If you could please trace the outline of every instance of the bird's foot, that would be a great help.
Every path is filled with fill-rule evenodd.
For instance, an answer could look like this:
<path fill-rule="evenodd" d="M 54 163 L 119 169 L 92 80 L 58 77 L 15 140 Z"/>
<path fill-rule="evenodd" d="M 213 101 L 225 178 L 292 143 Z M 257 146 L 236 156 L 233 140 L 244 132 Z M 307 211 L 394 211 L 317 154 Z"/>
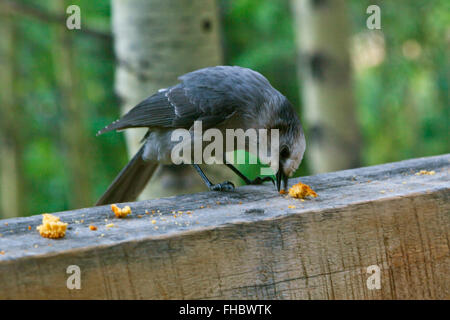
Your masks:
<path fill-rule="evenodd" d="M 233 191 L 235 188 L 234 184 L 232 182 L 226 181 L 224 182 L 213 185 L 210 186 L 210 190 L 213 191 Z"/>
<path fill-rule="evenodd" d="M 275 186 L 275 180 L 270 176 L 266 176 L 262 178 L 261 177 L 257 177 L 254 179 L 249 181 L 247 184 L 255 185 L 259 185 L 267 181 L 271 181 Z"/>

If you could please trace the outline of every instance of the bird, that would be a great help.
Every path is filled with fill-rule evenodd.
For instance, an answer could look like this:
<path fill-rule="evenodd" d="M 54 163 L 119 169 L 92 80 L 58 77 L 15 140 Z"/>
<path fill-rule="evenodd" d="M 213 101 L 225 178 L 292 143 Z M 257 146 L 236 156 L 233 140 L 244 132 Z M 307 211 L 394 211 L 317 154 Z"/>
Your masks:
<path fill-rule="evenodd" d="M 129 162 L 120 172 L 97 202 L 96 206 L 122 202 L 128 202 L 136 200 L 151 178 L 159 164 L 172 164 L 171 151 L 177 142 L 171 138 L 175 130 L 192 130 L 195 122 L 201 121 L 203 129 L 216 128 L 221 132 L 231 129 L 265 129 L 269 130 L 278 129 L 279 135 L 278 161 L 275 166 L 277 170 L 275 176 L 276 180 L 269 176 L 250 179 L 243 174 L 232 164 L 224 160 L 224 164 L 248 184 L 260 184 L 267 181 L 272 181 L 280 192 L 281 181 L 286 191 L 288 180 L 298 168 L 303 158 L 306 146 L 304 131 L 299 118 L 292 105 L 286 97 L 273 87 L 263 75 L 251 69 L 238 66 L 214 66 L 193 71 L 178 77 L 179 83 L 173 86 L 161 89 L 138 104 L 120 118 L 99 131 L 97 135 L 112 131 L 119 131 L 130 128 L 149 128 L 142 140 L 142 146 Z M 191 163 L 209 189 L 215 191 L 232 191 L 236 187 L 228 181 L 214 184 L 204 173 L 197 163 Z M 248 143 L 243 147 L 248 151 Z"/>

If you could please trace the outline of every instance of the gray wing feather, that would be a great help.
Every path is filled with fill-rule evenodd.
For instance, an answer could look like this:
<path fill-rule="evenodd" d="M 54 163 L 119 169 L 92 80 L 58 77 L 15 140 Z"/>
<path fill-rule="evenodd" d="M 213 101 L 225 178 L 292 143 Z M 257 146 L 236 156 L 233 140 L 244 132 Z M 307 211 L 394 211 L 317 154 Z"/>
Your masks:
<path fill-rule="evenodd" d="M 267 79 L 255 71 L 240 67 L 218 66 L 198 70 L 179 77 L 180 84 L 160 91 L 140 103 L 121 118 L 98 132 L 101 134 L 109 131 L 137 127 L 145 127 L 188 128 L 192 126 L 195 120 L 202 118 L 208 118 L 210 128 L 219 124 L 247 105 L 261 105 L 268 95 L 278 93 L 271 86 Z"/>

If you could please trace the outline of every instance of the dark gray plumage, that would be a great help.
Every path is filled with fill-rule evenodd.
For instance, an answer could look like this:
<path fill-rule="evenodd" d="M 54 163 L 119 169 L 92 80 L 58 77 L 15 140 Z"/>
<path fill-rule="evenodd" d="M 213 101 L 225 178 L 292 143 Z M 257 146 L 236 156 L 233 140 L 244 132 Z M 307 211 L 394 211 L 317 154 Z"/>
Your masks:
<path fill-rule="evenodd" d="M 303 131 L 297 115 L 289 102 L 284 96 L 271 86 L 267 79 L 257 72 L 246 68 L 226 66 L 218 66 L 198 70 L 179 77 L 180 84 L 161 90 L 140 103 L 121 118 L 98 132 L 100 134 L 114 130 L 139 127 L 148 127 L 149 131 L 145 137 L 145 143 L 138 153 L 121 172 L 96 205 L 134 200 L 146 185 L 158 163 L 170 163 L 170 152 L 175 143 L 170 140 L 171 132 L 178 128 L 191 128 L 195 121 L 202 120 L 204 130 L 208 128 L 217 128 L 222 131 L 228 128 L 233 129 L 263 128 L 268 129 L 276 128 L 280 130 L 280 149 L 283 153 L 283 159 L 280 158 L 280 164 L 283 168 L 277 176 L 277 185 L 279 190 L 280 181 L 284 180 L 296 170 L 302 159 L 305 147 Z M 231 190 L 229 183 L 214 185 L 205 177 L 209 188 L 215 190 Z M 147 174 L 139 174 L 146 165 L 152 168 Z M 134 181 L 135 187 L 123 183 L 125 176 L 128 181 Z M 247 179 L 248 184 L 253 182 Z"/>

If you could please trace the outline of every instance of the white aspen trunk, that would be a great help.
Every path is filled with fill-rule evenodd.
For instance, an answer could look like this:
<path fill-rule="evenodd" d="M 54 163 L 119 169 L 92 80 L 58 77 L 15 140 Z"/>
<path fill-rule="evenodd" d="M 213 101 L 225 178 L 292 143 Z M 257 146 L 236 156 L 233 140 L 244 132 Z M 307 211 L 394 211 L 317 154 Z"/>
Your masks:
<path fill-rule="evenodd" d="M 222 52 L 219 33 L 220 33 L 217 7 L 215 0 L 193 0 L 189 1 L 169 0 L 112 0 L 112 22 L 117 62 L 115 88 L 122 104 L 122 113 L 126 112 L 142 100 L 161 89 L 177 83 L 177 77 L 185 73 L 204 67 L 222 64 Z M 146 199 L 182 193 L 196 192 L 205 188 L 193 169 L 188 166 L 169 167 L 163 166 L 157 173 L 141 196 Z M 130 129 L 125 132 L 129 155 L 133 156 L 140 146 L 140 142 L 147 129 Z M 215 173 L 211 178 L 218 179 Z"/>
<path fill-rule="evenodd" d="M 307 144 L 306 155 L 310 167 L 313 173 L 333 171 L 360 166 L 360 135 L 356 117 L 349 52 L 349 24 L 345 0 L 292 0 L 297 33 L 297 40 L 300 53 L 298 66 L 301 77 L 301 82 L 303 103 L 302 115 L 307 130 Z"/>

